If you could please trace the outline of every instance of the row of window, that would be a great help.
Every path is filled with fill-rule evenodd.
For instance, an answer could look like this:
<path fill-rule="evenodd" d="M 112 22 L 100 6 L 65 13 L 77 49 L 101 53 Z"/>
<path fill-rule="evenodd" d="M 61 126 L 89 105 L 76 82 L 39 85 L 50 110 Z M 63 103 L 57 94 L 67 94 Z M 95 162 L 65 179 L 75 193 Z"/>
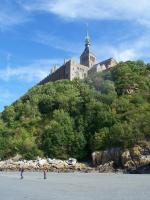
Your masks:
<path fill-rule="evenodd" d="M 74 77 L 80 78 L 84 78 L 88 75 L 85 73 L 76 73 L 71 75 L 73 76 L 71 77 L 76 78 Z"/>
<path fill-rule="evenodd" d="M 82 68 L 78 67 L 75 69 L 73 66 L 72 70 L 75 71 L 76 71 L 76 69 L 81 71 L 84 72 L 86 71 Z"/>

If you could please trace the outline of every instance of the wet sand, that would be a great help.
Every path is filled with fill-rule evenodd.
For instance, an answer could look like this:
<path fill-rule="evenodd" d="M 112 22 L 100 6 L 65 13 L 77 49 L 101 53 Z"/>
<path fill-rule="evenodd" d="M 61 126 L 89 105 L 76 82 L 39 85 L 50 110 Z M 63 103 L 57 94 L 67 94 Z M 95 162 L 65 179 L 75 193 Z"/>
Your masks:
<path fill-rule="evenodd" d="M 19 172 L 0 172 L 0 199 L 5 200 L 150 200 L 150 192 L 149 188 L 150 182 L 150 175 L 137 175 L 119 174 L 115 174 L 83 173 L 47 173 L 47 178 L 45 181 L 43 178 L 43 173 L 37 172 L 24 172 L 24 180 L 20 180 Z"/>

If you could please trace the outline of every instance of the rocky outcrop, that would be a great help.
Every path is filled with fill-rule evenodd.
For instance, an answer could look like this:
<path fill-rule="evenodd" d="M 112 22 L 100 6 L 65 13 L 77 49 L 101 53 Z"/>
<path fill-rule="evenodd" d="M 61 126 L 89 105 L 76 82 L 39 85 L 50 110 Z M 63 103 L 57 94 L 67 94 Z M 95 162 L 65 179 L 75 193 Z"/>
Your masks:
<path fill-rule="evenodd" d="M 108 162 L 104 164 L 100 165 L 96 168 L 98 171 L 102 173 L 103 172 L 116 172 L 115 166 L 114 165 L 114 161 L 110 161 L 112 162 Z"/>
<path fill-rule="evenodd" d="M 97 151 L 92 153 L 93 168 L 92 166 L 91 168 L 89 164 L 81 163 L 77 162 L 77 160 L 73 158 L 71 158 L 68 160 L 62 160 L 47 158 L 49 159 L 42 158 L 38 158 L 35 160 L 22 160 L 21 156 L 20 155 L 16 155 L 16 156 L 10 159 L 4 161 L 0 161 L 0 170 L 18 170 L 23 167 L 25 170 L 38 171 L 42 170 L 46 168 L 48 171 L 57 172 L 73 172 L 77 171 L 82 172 L 90 172 L 94 171 L 101 172 L 116 172 L 139 173 L 150 173 L 150 145 L 147 143 L 141 143 L 137 145 L 136 145 L 132 148 L 128 149 L 114 148 L 108 149 L 104 151 Z"/>
<path fill-rule="evenodd" d="M 123 166 L 127 171 L 131 171 L 136 170 L 136 169 L 146 165 L 150 164 L 150 146 L 146 143 L 142 143 L 140 144 L 135 146 L 129 150 L 124 152 L 122 155 L 122 162 Z"/>
<path fill-rule="evenodd" d="M 145 165 L 138 167 L 135 169 L 129 171 L 129 173 L 134 174 L 150 174 L 150 164 L 146 164 L 148 165 Z"/>
<path fill-rule="evenodd" d="M 129 172 L 129 173 L 141 171 L 141 173 L 144 173 L 144 170 L 148 172 L 149 170 L 150 172 L 150 146 L 148 143 L 144 142 L 143 142 L 139 144 L 130 149 L 125 149 L 125 150 L 118 148 L 113 148 L 103 151 L 97 151 L 92 153 L 92 157 L 93 163 L 94 166 L 103 169 L 99 171 L 110 171 L 110 169 L 112 166 L 112 171 L 114 171 L 114 169 L 121 168 L 127 172 Z M 110 165 L 111 162 L 111 167 L 105 167 Z M 107 170 L 102 170 L 105 169 Z M 112 163 L 113 161 L 113 165 Z"/>
<path fill-rule="evenodd" d="M 115 164 L 119 166 L 121 163 L 120 164 L 122 151 L 121 148 L 112 148 L 104 151 L 97 151 L 92 153 L 92 157 L 93 165 L 95 166 L 100 165 L 104 165 L 104 164 L 109 162 L 114 161 Z"/>
<path fill-rule="evenodd" d="M 78 163 L 76 159 L 72 158 L 68 159 L 69 160 L 65 160 L 49 159 L 51 158 L 45 159 L 41 158 L 37 158 L 37 160 L 20 160 L 12 158 L 11 159 L 3 161 L 0 161 L 0 170 L 13 170 L 15 171 L 21 169 L 19 168 L 24 168 L 24 170 L 38 171 L 42 170 L 46 168 L 48 171 L 57 172 L 73 172 L 75 171 L 88 172 L 92 170 L 87 164 L 83 163 Z M 18 159 L 18 156 L 17 157 Z"/>

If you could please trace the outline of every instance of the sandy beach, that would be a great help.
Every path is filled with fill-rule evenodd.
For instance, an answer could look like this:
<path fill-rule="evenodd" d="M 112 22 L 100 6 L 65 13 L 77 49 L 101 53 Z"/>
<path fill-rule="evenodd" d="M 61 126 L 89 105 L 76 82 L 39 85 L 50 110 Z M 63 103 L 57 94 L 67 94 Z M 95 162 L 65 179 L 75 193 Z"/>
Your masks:
<path fill-rule="evenodd" d="M 137 175 L 119 174 L 115 174 L 83 173 L 48 173 L 46 181 L 43 178 L 43 173 L 37 172 L 24 172 L 24 179 L 20 181 L 20 174 L 17 172 L 0 172 L 0 192 L 2 200 L 64 200 L 149 200 L 150 194 L 149 186 L 150 180 L 150 175 Z"/>

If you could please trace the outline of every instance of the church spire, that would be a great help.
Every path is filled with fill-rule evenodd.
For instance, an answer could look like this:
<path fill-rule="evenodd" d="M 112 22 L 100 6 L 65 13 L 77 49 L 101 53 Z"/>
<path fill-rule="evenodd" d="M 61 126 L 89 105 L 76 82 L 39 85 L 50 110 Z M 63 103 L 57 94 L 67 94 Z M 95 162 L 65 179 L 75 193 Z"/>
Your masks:
<path fill-rule="evenodd" d="M 90 37 L 88 31 L 88 23 L 87 26 L 86 36 L 85 43 L 85 47 L 89 47 L 90 45 Z"/>
<path fill-rule="evenodd" d="M 90 47 L 90 37 L 88 31 L 88 26 L 87 24 L 87 29 L 85 41 L 85 48 L 83 52 L 80 57 L 80 64 L 86 66 L 90 68 L 94 65 L 96 64 L 96 56 L 91 52 Z"/>

